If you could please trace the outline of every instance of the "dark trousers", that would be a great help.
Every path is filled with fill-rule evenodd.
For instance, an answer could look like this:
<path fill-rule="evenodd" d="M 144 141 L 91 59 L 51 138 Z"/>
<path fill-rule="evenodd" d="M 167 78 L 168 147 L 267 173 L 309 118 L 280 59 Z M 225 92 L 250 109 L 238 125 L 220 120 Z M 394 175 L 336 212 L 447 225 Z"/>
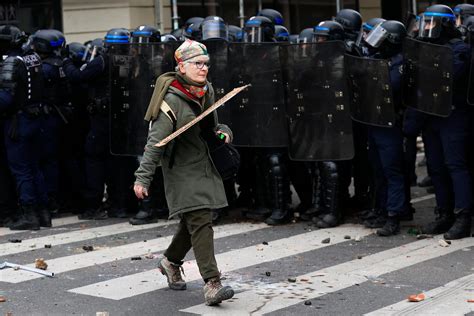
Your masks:
<path fill-rule="evenodd" d="M 463 208 L 470 209 L 472 206 L 472 184 L 467 163 L 467 148 L 469 145 L 469 122 L 470 122 L 468 110 L 460 108 L 461 109 L 454 109 L 450 116 L 446 118 L 437 117 L 428 115 L 426 127 L 423 132 L 427 158 L 427 163 L 433 183 L 436 196 L 437 206 L 443 208 Z"/>
<path fill-rule="evenodd" d="M 185 213 L 180 216 L 181 219 L 176 232 L 169 247 L 163 255 L 170 261 L 177 264 L 181 264 L 184 258 L 192 247 L 200 273 L 204 281 L 214 277 L 219 277 L 219 272 L 214 253 L 214 246 L 212 222 L 212 214 L 209 208 Z"/>
<path fill-rule="evenodd" d="M 41 122 L 40 145 L 41 143 L 40 167 L 45 180 L 46 190 L 49 196 L 57 196 L 59 181 L 59 171 L 58 160 L 59 154 L 58 150 L 59 140 L 59 127 L 62 122 L 59 116 L 51 113 L 51 114 L 41 116 L 40 120 Z"/>
<path fill-rule="evenodd" d="M 389 216 L 401 215 L 407 208 L 406 183 L 404 170 L 403 149 L 403 135 L 400 127 L 387 128 L 371 126 L 368 129 L 368 135 L 371 161 L 376 174 L 376 183 L 377 191 L 376 206 L 387 210 Z"/>
<path fill-rule="evenodd" d="M 9 168 L 16 182 L 16 187 L 19 198 L 20 204 L 25 205 L 37 205 L 47 203 L 47 196 L 45 188 L 44 179 L 39 166 L 40 153 L 42 149 L 39 136 L 41 131 L 41 126 L 39 118 L 32 118 L 23 113 L 6 120 L 4 130 L 4 137 L 8 163 Z"/>

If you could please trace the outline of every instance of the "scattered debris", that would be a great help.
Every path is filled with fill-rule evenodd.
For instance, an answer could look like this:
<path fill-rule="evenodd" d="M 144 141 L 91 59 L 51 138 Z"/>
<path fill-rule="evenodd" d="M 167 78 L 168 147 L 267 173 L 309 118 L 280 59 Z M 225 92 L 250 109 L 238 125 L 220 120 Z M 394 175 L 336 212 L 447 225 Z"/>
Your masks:
<path fill-rule="evenodd" d="M 421 232 L 419 229 L 415 228 L 411 227 L 413 228 L 410 228 L 408 229 L 407 234 L 414 236 L 416 236 L 422 233 Z"/>
<path fill-rule="evenodd" d="M 362 255 L 358 255 L 357 258 L 358 259 L 362 259 L 364 257 Z"/>
<path fill-rule="evenodd" d="M 54 276 L 54 273 L 52 272 L 45 271 L 41 269 L 31 267 L 7 262 L 4 262 L 0 264 L 0 269 L 9 268 L 11 268 L 15 270 L 23 270 L 31 272 L 40 274 L 45 276 L 52 277 Z"/>
<path fill-rule="evenodd" d="M 7 240 L 11 243 L 20 243 L 23 241 L 20 239 L 9 239 Z"/>
<path fill-rule="evenodd" d="M 425 295 L 422 293 L 418 294 L 414 294 L 409 296 L 408 299 L 409 302 L 420 302 L 424 300 L 425 300 Z"/>
<path fill-rule="evenodd" d="M 36 248 L 36 244 L 33 244 L 28 247 L 30 248 Z"/>
<path fill-rule="evenodd" d="M 264 241 L 261 243 L 264 245 L 268 245 L 268 242 Z"/>
<path fill-rule="evenodd" d="M 344 238 L 345 239 L 349 240 L 350 238 L 351 240 L 351 236 L 347 235 L 345 235 Z"/>
<path fill-rule="evenodd" d="M 330 243 L 330 238 L 327 238 L 323 240 L 322 239 L 321 243 L 326 244 Z"/>
<path fill-rule="evenodd" d="M 296 278 L 292 277 L 290 277 L 289 279 L 288 277 L 288 282 L 295 283 L 296 282 Z"/>
<path fill-rule="evenodd" d="M 427 234 L 420 234 L 415 237 L 419 240 L 424 239 L 434 238 L 433 237 L 433 235 Z"/>
<path fill-rule="evenodd" d="M 44 248 L 50 248 L 53 246 L 50 244 L 46 244 L 45 243 Z"/>
<path fill-rule="evenodd" d="M 266 273 L 265 271 L 265 275 L 269 277 L 270 275 L 271 277 L 271 272 L 267 271 Z"/>
<path fill-rule="evenodd" d="M 468 299 L 467 302 L 470 303 L 474 303 L 474 299 Z"/>
<path fill-rule="evenodd" d="M 43 258 L 38 258 L 36 259 L 35 260 L 35 266 L 37 269 L 46 270 L 47 270 L 48 265 L 44 260 Z"/>
<path fill-rule="evenodd" d="M 157 238 L 161 238 L 163 236 L 161 234 L 157 234 L 156 236 Z"/>
<path fill-rule="evenodd" d="M 441 247 L 449 247 L 450 243 L 449 241 L 449 243 L 445 240 L 444 239 L 440 239 L 438 242 Z"/>
<path fill-rule="evenodd" d="M 7 301 L 6 298 L 7 297 L 1 296 L 0 297 L 0 304 L 2 302 L 6 302 Z"/>
<path fill-rule="evenodd" d="M 143 242 L 147 242 L 147 240 L 143 240 Z"/>
<path fill-rule="evenodd" d="M 310 280 L 306 278 L 301 278 L 300 281 L 304 282 L 308 282 Z"/>
<path fill-rule="evenodd" d="M 103 311 L 105 312 L 96 312 L 96 316 L 109 316 L 109 312 Z"/>
<path fill-rule="evenodd" d="M 362 236 L 357 236 L 353 239 L 355 240 L 353 241 L 360 242 L 362 238 L 360 237 Z"/>
<path fill-rule="evenodd" d="M 308 305 L 306 306 L 312 305 L 312 302 L 310 300 L 306 300 L 304 303 L 304 305 Z"/>
<path fill-rule="evenodd" d="M 143 259 L 139 256 L 135 257 L 131 257 L 131 260 L 134 261 L 138 260 L 142 260 Z"/>
<path fill-rule="evenodd" d="M 155 255 L 154 255 L 151 253 L 147 253 L 145 256 L 146 259 L 155 259 Z"/>
<path fill-rule="evenodd" d="M 85 251 L 90 252 L 88 251 L 92 251 L 94 250 L 93 246 L 87 245 L 89 246 L 84 246 L 81 248 Z"/>

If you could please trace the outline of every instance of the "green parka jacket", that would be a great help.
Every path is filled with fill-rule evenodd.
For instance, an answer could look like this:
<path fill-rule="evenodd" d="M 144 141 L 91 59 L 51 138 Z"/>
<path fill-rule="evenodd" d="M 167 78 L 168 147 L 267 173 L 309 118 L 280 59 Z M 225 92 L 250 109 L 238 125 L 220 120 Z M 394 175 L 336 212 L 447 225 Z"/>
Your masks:
<path fill-rule="evenodd" d="M 206 208 L 214 209 L 228 206 L 222 180 L 210 157 L 208 147 L 201 135 L 201 125 L 197 124 L 166 145 L 160 148 L 153 146 L 173 132 L 173 124 L 169 117 L 160 111 L 157 119 L 151 122 L 148 134 L 147 144 L 139 167 L 135 173 L 136 179 L 135 183 L 140 184 L 148 189 L 153 178 L 156 167 L 162 165 L 165 193 L 169 209 L 169 219 L 183 213 Z M 168 104 L 176 116 L 177 123 L 176 130 L 185 125 L 196 117 L 195 112 L 200 113 L 213 104 L 214 100 L 214 92 L 210 83 L 208 91 L 201 101 L 201 105 L 198 101 L 192 99 L 175 87 L 170 86 L 163 100 Z M 230 128 L 223 124 L 218 124 L 217 115 L 214 111 L 206 121 L 212 125 L 215 131 L 221 131 L 233 136 Z M 174 162 L 171 169 L 169 165 L 173 147 L 175 145 Z"/>

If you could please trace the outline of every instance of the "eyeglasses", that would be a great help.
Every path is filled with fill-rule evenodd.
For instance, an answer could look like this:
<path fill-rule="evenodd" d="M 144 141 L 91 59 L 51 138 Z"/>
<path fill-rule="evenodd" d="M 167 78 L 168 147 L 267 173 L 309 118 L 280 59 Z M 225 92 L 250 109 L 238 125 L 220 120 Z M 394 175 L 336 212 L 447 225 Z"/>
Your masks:
<path fill-rule="evenodd" d="M 210 69 L 211 66 L 209 62 L 196 61 L 194 62 L 189 62 L 190 64 L 194 64 L 197 69 L 203 69 L 205 65 L 208 68 L 206 69 Z"/>

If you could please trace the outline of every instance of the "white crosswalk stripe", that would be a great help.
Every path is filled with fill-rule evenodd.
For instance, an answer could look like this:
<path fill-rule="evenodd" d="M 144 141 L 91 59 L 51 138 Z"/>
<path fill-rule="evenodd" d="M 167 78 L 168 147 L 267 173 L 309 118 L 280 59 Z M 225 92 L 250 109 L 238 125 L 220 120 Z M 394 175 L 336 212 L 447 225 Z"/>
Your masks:
<path fill-rule="evenodd" d="M 31 250 L 37 247 L 42 247 L 47 244 L 50 244 L 55 246 L 97 238 L 109 236 L 124 233 L 134 232 L 147 229 L 155 228 L 177 223 L 177 221 L 168 221 L 166 222 L 162 222 L 151 224 L 135 226 L 131 225 L 128 223 L 123 223 L 84 229 L 78 228 L 78 230 L 70 232 L 57 234 L 48 236 L 28 239 L 24 240 L 20 243 L 6 243 L 0 244 L 0 255 L 4 256 L 23 252 Z"/>
<path fill-rule="evenodd" d="M 406 315 L 464 315 L 474 311 L 474 304 L 467 301 L 474 299 L 473 290 L 474 292 L 474 273 L 448 283 L 443 286 L 425 292 L 425 300 L 415 304 L 406 300 L 400 302 L 366 314 L 371 316 Z"/>
<path fill-rule="evenodd" d="M 60 218 L 53 219 L 52 221 L 52 225 L 53 229 L 61 226 L 79 223 L 83 223 L 88 221 L 86 220 L 80 220 L 77 215 L 73 216 L 69 216 Z M 25 231 L 17 231 L 9 230 L 11 229 L 5 227 L 1 227 L 0 230 L 0 236 L 5 236 L 20 233 Z"/>
<path fill-rule="evenodd" d="M 216 255 L 216 259 L 220 270 L 226 272 L 239 269 L 266 262 L 277 260 L 282 258 L 325 247 L 346 241 L 343 237 L 347 235 L 354 236 L 367 236 L 374 231 L 359 226 L 351 225 L 343 225 L 335 228 L 318 230 L 294 236 L 273 241 L 267 246 L 260 245 L 243 248 Z M 93 296 L 118 300 L 137 295 L 146 293 L 167 287 L 166 279 L 155 270 L 144 272 L 89 285 L 82 287 L 69 290 L 71 292 Z M 186 280 L 191 281 L 201 279 L 195 260 L 186 262 L 183 266 L 186 273 Z M 322 244 L 321 240 L 331 237 L 331 244 Z M 146 279 L 148 282 L 141 282 Z"/>

